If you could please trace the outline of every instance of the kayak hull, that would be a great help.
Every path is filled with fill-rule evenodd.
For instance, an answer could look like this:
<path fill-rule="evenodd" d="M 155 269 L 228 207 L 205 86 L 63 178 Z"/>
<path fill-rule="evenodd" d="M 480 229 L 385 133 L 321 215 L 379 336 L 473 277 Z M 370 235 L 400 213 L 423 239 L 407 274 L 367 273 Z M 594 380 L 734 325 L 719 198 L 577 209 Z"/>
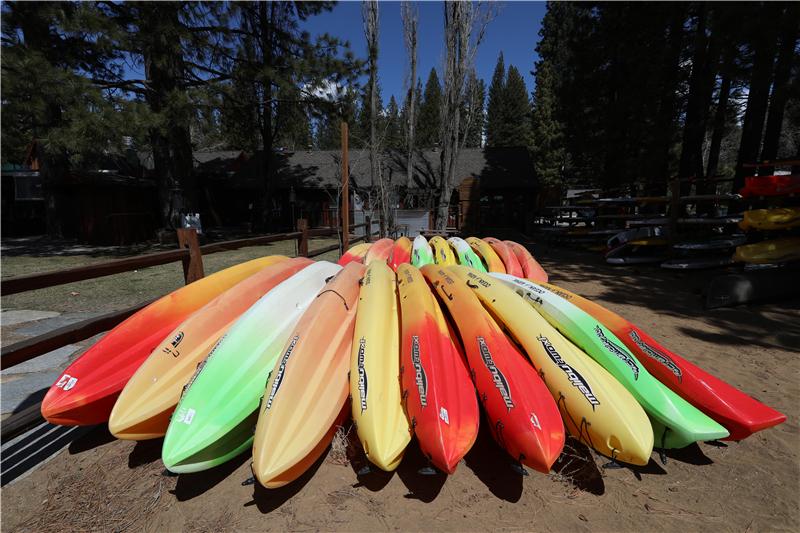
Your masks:
<path fill-rule="evenodd" d="M 474 388 L 465 360 L 453 340 L 439 305 L 419 270 L 410 265 L 401 265 L 397 272 L 401 322 L 401 380 L 406 411 L 422 451 L 438 469 L 448 474 L 453 474 L 458 463 L 471 448 L 478 434 L 479 414 Z"/>
<path fill-rule="evenodd" d="M 421 272 L 432 286 L 437 297 L 450 314 L 463 344 L 473 381 L 490 426 L 491 433 L 499 445 L 514 459 L 538 471 L 547 473 L 562 451 L 565 440 L 564 426 L 557 406 L 542 380 L 506 336 L 503 331 L 465 284 L 453 276 L 450 267 L 428 265 Z"/>
<path fill-rule="evenodd" d="M 410 440 L 410 425 L 403 408 L 399 375 L 400 368 L 399 326 L 396 279 L 395 274 L 385 262 L 373 261 L 368 265 L 360 290 L 350 362 L 350 395 L 352 399 L 352 412 L 358 436 L 368 460 L 382 470 L 391 471 L 396 469 Z"/>
<path fill-rule="evenodd" d="M 264 391 L 253 444 L 253 472 L 257 480 L 266 488 L 275 488 L 296 479 L 316 460 L 330 443 L 337 426 L 341 425 L 349 411 L 343 412 L 349 392 L 348 374 L 350 353 L 352 344 L 360 280 L 366 268 L 358 263 L 350 263 L 327 283 L 293 329 Z"/>

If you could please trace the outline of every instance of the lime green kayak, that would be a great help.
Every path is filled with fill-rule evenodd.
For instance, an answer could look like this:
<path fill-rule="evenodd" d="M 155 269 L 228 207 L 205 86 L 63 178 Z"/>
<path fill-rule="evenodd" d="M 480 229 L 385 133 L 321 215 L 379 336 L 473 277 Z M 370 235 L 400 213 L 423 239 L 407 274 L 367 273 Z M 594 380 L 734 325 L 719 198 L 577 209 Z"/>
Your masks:
<path fill-rule="evenodd" d="M 412 247 L 412 265 L 419 268 L 425 265 L 434 263 L 434 256 L 431 247 L 426 238 L 420 235 L 414 239 Z"/>
<path fill-rule="evenodd" d="M 483 273 L 487 273 L 487 270 L 482 261 L 465 240 L 457 237 L 452 237 L 448 239 L 448 241 L 455 251 L 458 258 L 459 264 L 473 268 Z"/>
<path fill-rule="evenodd" d="M 211 351 L 187 385 L 168 426 L 162 450 L 162 459 L 168 470 L 177 473 L 198 472 L 221 464 L 249 448 L 252 444 L 258 414 L 257 410 L 269 376 L 291 332 L 304 311 L 315 298 L 328 279 L 342 269 L 339 265 L 321 261 L 312 264 L 280 283 L 245 312 L 230 328 Z"/>
<path fill-rule="evenodd" d="M 720 439 L 729 436 L 729 431 L 697 409 L 653 377 L 619 339 L 609 330 L 590 315 L 565 299 L 533 282 L 505 274 L 491 274 L 510 285 L 549 322 L 614 376 L 634 396 L 650 417 L 654 430 L 655 448 L 682 448 L 694 442 Z"/>

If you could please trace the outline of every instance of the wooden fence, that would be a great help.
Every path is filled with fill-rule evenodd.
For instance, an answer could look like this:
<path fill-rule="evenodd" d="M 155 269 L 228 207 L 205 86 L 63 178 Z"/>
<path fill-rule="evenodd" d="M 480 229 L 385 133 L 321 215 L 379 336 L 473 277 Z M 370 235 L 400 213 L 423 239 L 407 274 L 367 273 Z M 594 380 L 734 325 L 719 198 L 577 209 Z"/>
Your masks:
<path fill-rule="evenodd" d="M 3 296 L 136 270 L 181 261 L 186 285 L 204 276 L 202 257 L 206 255 L 282 241 L 297 240 L 297 256 L 316 257 L 328 252 L 339 250 L 343 240 L 338 227 L 309 229 L 306 219 L 297 220 L 297 231 L 213 243 L 200 246 L 196 231 L 192 229 L 178 229 L 179 249 L 160 252 L 63 270 L 8 278 L 0 280 L 0 292 Z M 70 344 L 84 340 L 111 329 L 151 302 L 147 301 L 131 307 L 58 328 L 50 332 L 3 347 L 0 353 L 0 369 L 6 369 Z M 40 402 L 8 417 L 2 424 L 2 439 L 9 438 L 41 421 Z M 375 233 L 372 229 L 373 224 L 369 216 L 364 223 L 352 226 L 350 230 L 365 229 L 362 236 L 348 236 L 350 245 L 361 241 L 370 242 Z M 334 236 L 340 239 L 338 243 L 309 251 L 309 240 L 314 237 Z"/>

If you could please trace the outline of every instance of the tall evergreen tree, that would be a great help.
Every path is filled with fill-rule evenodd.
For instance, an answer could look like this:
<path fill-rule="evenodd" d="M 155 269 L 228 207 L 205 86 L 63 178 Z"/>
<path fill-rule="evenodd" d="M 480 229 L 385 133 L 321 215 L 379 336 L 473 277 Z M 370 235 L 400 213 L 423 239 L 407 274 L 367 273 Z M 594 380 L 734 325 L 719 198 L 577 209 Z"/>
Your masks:
<path fill-rule="evenodd" d="M 496 146 L 520 147 L 529 147 L 531 143 L 531 108 L 527 89 L 523 78 L 516 66 L 510 65 L 508 71 L 503 94 L 502 118 L 503 116 L 502 126 Z"/>
<path fill-rule="evenodd" d="M 474 91 L 474 98 L 472 114 L 465 136 L 465 147 L 472 148 L 480 148 L 482 145 L 484 132 L 486 121 L 486 112 L 485 108 L 486 92 L 485 82 L 481 79 L 477 79 Z"/>
<path fill-rule="evenodd" d="M 504 109 L 505 87 L 506 73 L 503 54 L 500 52 L 489 88 L 486 121 L 486 146 L 491 147 L 499 145 L 504 118 Z"/>
<path fill-rule="evenodd" d="M 393 94 L 389 102 L 386 112 L 385 123 L 385 139 L 384 143 L 387 148 L 397 150 L 402 149 L 404 145 L 403 140 L 403 124 L 401 123 L 400 112 L 397 102 Z"/>
<path fill-rule="evenodd" d="M 417 135 L 416 136 L 416 144 L 421 148 L 430 148 L 441 144 L 441 126 L 442 90 L 436 70 L 432 68 L 425 86 L 422 102 L 419 107 Z"/>
<path fill-rule="evenodd" d="M 550 59 L 540 59 L 536 64 L 535 70 L 536 82 L 533 99 L 531 147 L 534 165 L 538 179 L 544 184 L 549 185 L 561 184 L 566 156 L 566 151 L 564 139 L 564 124 L 559 121 L 556 110 L 556 92 L 553 67 Z"/>

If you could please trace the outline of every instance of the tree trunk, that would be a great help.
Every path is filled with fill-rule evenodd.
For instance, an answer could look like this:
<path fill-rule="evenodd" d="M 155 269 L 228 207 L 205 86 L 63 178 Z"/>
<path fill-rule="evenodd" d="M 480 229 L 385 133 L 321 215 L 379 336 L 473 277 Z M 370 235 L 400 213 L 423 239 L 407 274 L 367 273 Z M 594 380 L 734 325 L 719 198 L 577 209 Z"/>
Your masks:
<path fill-rule="evenodd" d="M 776 38 L 774 33 L 767 31 L 757 31 L 754 41 L 754 56 L 746 108 L 743 120 L 741 140 L 737 160 L 737 169 L 733 189 L 737 191 L 744 186 L 744 179 L 748 171 L 743 165 L 757 161 L 759 155 L 762 136 L 769 96 L 769 89 L 773 79 L 772 72 L 775 58 Z M 766 4 L 759 11 L 764 18 L 764 22 L 777 20 L 779 11 L 774 5 Z"/>
<path fill-rule="evenodd" d="M 411 3 L 406 1 L 402 6 L 402 13 L 405 42 L 409 57 L 410 69 L 410 75 L 408 96 L 407 153 L 407 175 L 406 186 L 411 187 L 413 176 L 414 163 L 415 133 L 415 115 L 417 66 L 417 26 L 418 14 L 416 10 L 412 8 Z"/>
<path fill-rule="evenodd" d="M 784 111 L 789 91 L 789 83 L 792 67 L 792 62 L 797 60 L 795 56 L 795 45 L 797 41 L 798 29 L 798 24 L 800 20 L 800 9 L 797 4 L 792 4 L 787 7 L 782 19 L 784 26 L 780 36 L 781 41 L 778 53 L 773 86 L 770 100 L 763 145 L 761 156 L 761 160 L 774 160 L 777 156 L 783 119 Z M 771 173 L 774 169 L 765 169 L 765 172 Z"/>
<path fill-rule="evenodd" d="M 721 143 L 725 133 L 728 100 L 730 95 L 731 81 L 733 74 L 735 47 L 730 46 L 726 52 L 721 74 L 721 82 L 714 117 L 712 135 L 710 143 L 706 174 L 707 178 L 712 178 L 717 175 Z"/>
<path fill-rule="evenodd" d="M 710 105 L 713 93 L 713 86 L 719 61 L 720 45 L 720 34 L 712 28 L 710 37 L 706 35 L 709 24 L 709 7 L 705 4 L 700 4 L 699 9 L 694 52 L 683 136 L 678 174 L 681 179 L 691 177 L 702 178 L 704 174 L 703 155 L 703 147 Z M 689 193 L 691 183 L 682 180 L 680 190 L 682 196 Z"/>
<path fill-rule="evenodd" d="M 180 218 L 183 213 L 195 211 L 197 204 L 197 193 L 194 175 L 189 120 L 185 113 L 168 108 L 175 92 L 184 90 L 180 83 L 184 68 L 183 59 L 180 49 L 173 48 L 174 44 L 165 39 L 164 30 L 178 32 L 180 3 L 142 4 L 141 13 L 142 34 L 152 37 L 142 51 L 146 75 L 149 82 L 146 100 L 151 110 L 157 114 L 166 114 L 166 127 L 152 129 L 150 133 L 155 172 L 159 180 L 159 194 L 162 224 L 170 228 L 180 227 Z"/>
<path fill-rule="evenodd" d="M 664 76 L 662 80 L 662 88 L 655 120 L 649 169 L 647 173 L 647 185 L 645 195 L 663 195 L 667 188 L 667 182 L 670 176 L 669 167 L 670 156 L 675 130 L 675 122 L 677 95 L 677 89 L 684 32 L 683 28 L 686 15 L 684 4 L 670 4 L 672 11 L 672 16 L 669 22 L 663 65 Z"/>
<path fill-rule="evenodd" d="M 455 173 L 460 147 L 460 127 L 461 109 L 463 101 L 467 56 L 470 35 L 471 17 L 468 12 L 472 8 L 468 3 L 460 2 L 444 3 L 445 19 L 445 81 L 444 107 L 442 115 L 443 125 L 442 162 L 435 225 L 437 230 L 443 231 L 447 228 L 450 198 L 455 180 Z"/>

